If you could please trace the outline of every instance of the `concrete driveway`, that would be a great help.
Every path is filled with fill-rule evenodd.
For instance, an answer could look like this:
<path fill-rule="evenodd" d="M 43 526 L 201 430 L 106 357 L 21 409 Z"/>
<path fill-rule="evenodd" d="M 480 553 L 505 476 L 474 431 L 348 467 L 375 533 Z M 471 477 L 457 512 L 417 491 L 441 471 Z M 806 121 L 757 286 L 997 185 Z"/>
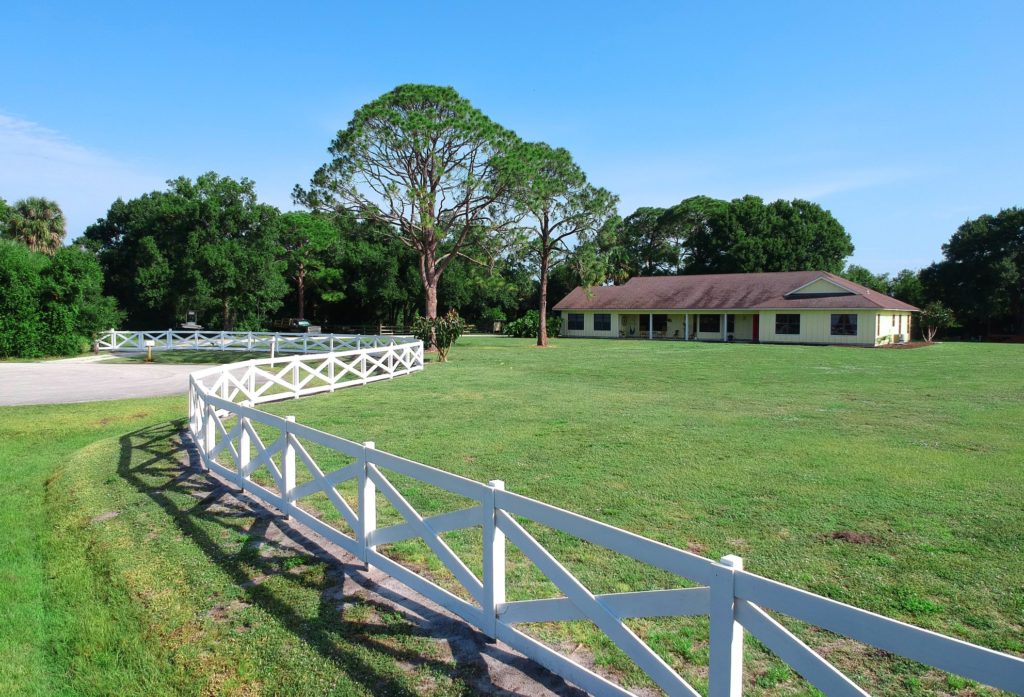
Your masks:
<path fill-rule="evenodd" d="M 0 362 L 0 406 L 70 403 L 184 394 L 188 391 L 188 373 L 210 366 L 149 364 L 114 364 L 104 361 L 102 356 L 31 363 L 12 363 Z"/>

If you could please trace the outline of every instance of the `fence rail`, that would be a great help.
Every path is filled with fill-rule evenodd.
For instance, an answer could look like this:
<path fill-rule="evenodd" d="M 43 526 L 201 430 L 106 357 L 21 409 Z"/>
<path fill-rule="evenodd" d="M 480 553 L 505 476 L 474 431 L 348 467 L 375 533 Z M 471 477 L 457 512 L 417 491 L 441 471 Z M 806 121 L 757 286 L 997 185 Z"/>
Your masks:
<path fill-rule="evenodd" d="M 728 555 L 717 562 L 506 490 L 502 481 L 481 483 L 377 449 L 373 442 L 357 443 L 256 409 L 254 405 L 388 379 L 423 370 L 423 344 L 415 339 L 391 336 L 325 336 L 328 352 L 239 362 L 191 373 L 189 388 L 189 427 L 204 466 L 469 622 L 494 639 L 501 640 L 580 687 L 595 694 L 630 695 L 628 689 L 578 663 L 517 628 L 522 623 L 590 620 L 668 695 L 700 694 L 624 622 L 635 617 L 709 616 L 708 694 L 712 697 L 737 697 L 743 688 L 743 635 L 746 630 L 819 690 L 831 696 L 868 694 L 780 623 L 768 610 L 890 652 L 1016 694 L 1024 694 L 1024 659 L 931 632 L 744 571 L 740 558 Z M 518 521 L 532 521 L 670 573 L 697 586 L 594 595 Z M 278 336 L 287 350 L 298 350 L 297 335 L 159 332 L 112 332 L 100 338 L 101 348 L 137 348 L 147 340 L 163 342 L 166 349 L 234 350 L 255 349 L 263 337 Z M 562 597 L 507 602 L 505 591 L 506 542 L 514 544 L 562 593 Z M 420 537 L 457 581 L 456 593 L 377 551 L 378 546 Z M 423 518 L 388 476 L 395 474 L 445 490 L 473 502 L 466 508 Z M 441 537 L 446 532 L 479 527 L 483 545 L 482 575 L 478 577 Z M 326 522 L 299 505 L 304 498 L 322 493 L 344 521 L 347 531 Z M 352 463 L 326 473 L 309 451 L 315 446 L 343 455 Z M 381 496 L 401 515 L 402 523 L 377 527 L 377 496 Z M 356 507 L 351 506 L 336 488 L 349 480 L 357 485 Z M 263 486 L 251 477 L 264 469 L 273 485 Z"/>
<path fill-rule="evenodd" d="M 96 349 L 102 351 L 143 351 L 151 347 L 154 351 L 175 350 L 257 351 L 273 351 L 278 354 L 295 353 L 330 352 L 387 346 L 404 337 L 398 335 L 390 336 L 348 334 L 319 334 L 264 332 L 214 332 L 169 330 L 163 331 L 121 331 L 111 330 L 100 334 L 95 343 Z"/>

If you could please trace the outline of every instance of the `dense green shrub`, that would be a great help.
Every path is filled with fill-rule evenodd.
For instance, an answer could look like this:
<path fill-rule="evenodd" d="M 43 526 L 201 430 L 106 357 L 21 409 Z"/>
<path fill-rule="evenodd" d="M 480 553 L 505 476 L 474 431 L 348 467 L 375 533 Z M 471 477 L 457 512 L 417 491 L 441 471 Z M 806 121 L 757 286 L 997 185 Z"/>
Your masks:
<path fill-rule="evenodd" d="M 523 338 L 537 337 L 539 331 L 540 317 L 539 310 L 530 310 L 523 316 L 505 325 L 504 334 L 508 336 Z M 546 318 L 547 337 L 557 336 L 561 326 L 561 316 L 550 314 Z"/>
<path fill-rule="evenodd" d="M 42 284 L 41 271 L 49 263 L 44 255 L 32 252 L 23 244 L 0 239 L 0 286 L 3 290 L 0 294 L 0 357 L 37 357 L 45 354 L 45 335 L 43 319 L 39 309 L 40 289 Z"/>
<path fill-rule="evenodd" d="M 98 263 L 92 255 L 76 247 L 60 248 L 51 258 L 16 242 L 0 241 L 0 286 L 5 290 L 0 296 L 0 357 L 19 357 L 30 358 L 48 355 L 73 355 L 88 348 L 93 333 L 117 326 L 123 318 L 113 299 L 102 294 L 103 276 Z"/>

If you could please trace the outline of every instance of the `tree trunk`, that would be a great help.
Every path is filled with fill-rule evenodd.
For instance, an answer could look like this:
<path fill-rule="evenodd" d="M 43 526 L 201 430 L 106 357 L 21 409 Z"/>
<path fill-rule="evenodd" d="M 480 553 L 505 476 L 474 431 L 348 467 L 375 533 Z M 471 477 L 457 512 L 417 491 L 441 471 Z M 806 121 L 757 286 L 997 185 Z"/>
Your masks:
<path fill-rule="evenodd" d="M 548 344 L 546 315 L 547 311 L 547 291 L 549 267 L 549 252 L 542 246 L 541 258 L 540 279 L 539 327 L 538 329 L 537 344 L 538 347 L 546 347 Z"/>
<path fill-rule="evenodd" d="M 229 302 L 227 298 L 224 298 L 223 303 L 222 330 L 227 331 L 229 330 L 230 314 Z"/>
<path fill-rule="evenodd" d="M 431 283 L 425 282 L 425 292 L 426 296 L 425 309 L 426 317 L 429 319 L 435 319 L 437 316 L 437 281 L 435 278 Z"/>
<path fill-rule="evenodd" d="M 306 272 L 304 263 L 300 262 L 299 264 L 297 278 L 297 291 L 298 299 L 297 318 L 301 320 L 304 319 L 305 293 L 305 284 L 304 284 Z"/>

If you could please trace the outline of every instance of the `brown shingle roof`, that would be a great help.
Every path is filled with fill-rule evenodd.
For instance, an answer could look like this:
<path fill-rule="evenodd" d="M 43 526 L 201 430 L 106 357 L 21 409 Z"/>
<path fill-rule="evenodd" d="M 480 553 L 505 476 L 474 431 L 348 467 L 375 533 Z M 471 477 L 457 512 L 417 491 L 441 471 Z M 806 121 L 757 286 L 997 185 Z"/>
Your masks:
<path fill-rule="evenodd" d="M 587 291 L 579 286 L 554 306 L 552 310 L 726 310 L 809 309 L 874 309 L 918 311 L 914 306 L 827 272 L 801 271 L 789 272 L 648 277 L 634 277 L 621 286 L 594 287 Z M 840 287 L 835 294 L 792 293 L 820 278 L 826 279 Z"/>

